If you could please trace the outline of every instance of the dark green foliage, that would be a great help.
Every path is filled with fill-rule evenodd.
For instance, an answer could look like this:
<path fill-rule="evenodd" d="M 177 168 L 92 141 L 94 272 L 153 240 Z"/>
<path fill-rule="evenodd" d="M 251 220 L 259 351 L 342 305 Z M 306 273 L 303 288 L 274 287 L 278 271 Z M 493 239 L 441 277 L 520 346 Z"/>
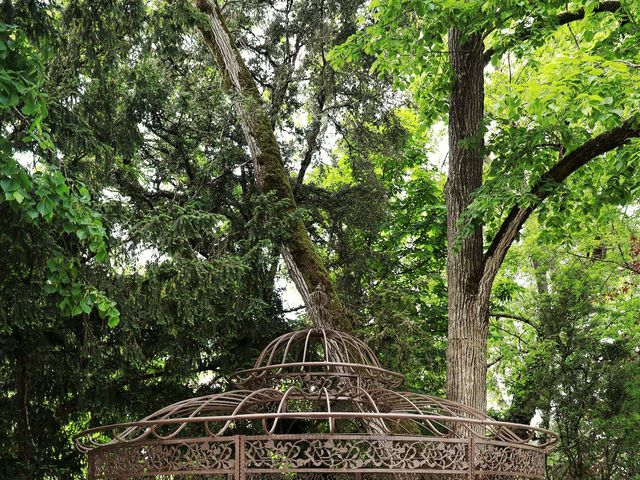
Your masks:
<path fill-rule="evenodd" d="M 138 418 L 174 400 L 226 387 L 226 378 L 235 368 L 247 366 L 267 339 L 285 330 L 273 284 L 274 247 L 289 227 L 291 216 L 271 214 L 285 209 L 270 198 L 256 194 L 242 165 L 247 162 L 227 100 L 210 89 L 218 80 L 209 60 L 192 44 L 182 42 L 190 19 L 189 10 L 178 6 L 147 13 L 141 5 L 129 3 L 122 8 L 109 2 L 72 3 L 60 7 L 60 19 L 24 12 L 34 6 L 13 5 L 14 30 L 35 76 L 27 86 L 39 94 L 35 98 L 18 85 L 18 100 L 8 99 L 36 120 L 25 125 L 20 114 L 3 109 L 3 132 L 10 132 L 3 155 L 0 247 L 4 253 L 0 281 L 0 372 L 2 449 L 0 471 L 2 478 L 78 478 L 84 460 L 71 443 L 72 434 L 87 426 Z M 50 45 L 46 74 L 40 66 L 38 44 Z M 15 162 L 12 150 L 32 159 L 28 169 Z M 4 72 L 18 71 L 19 64 L 4 62 Z M 26 133 L 39 140 L 27 143 Z"/>
<path fill-rule="evenodd" d="M 1 33 L 0 68 L 0 432 L 0 478 L 82 478 L 85 461 L 70 442 L 74 433 L 89 426 L 139 418 L 170 402 L 226 388 L 229 373 L 249 365 L 269 339 L 303 322 L 284 319 L 277 248 L 295 220 L 302 218 L 327 266 L 356 331 L 378 352 L 384 364 L 407 375 L 408 387 L 443 393 L 446 317 L 444 177 L 426 147 L 438 140 L 426 131 L 431 120 L 442 115 L 449 78 L 440 40 L 453 17 L 482 29 L 489 20 L 497 23 L 487 46 L 511 47 L 528 25 L 503 15 L 475 16 L 476 2 L 390 2 L 381 19 L 398 21 L 391 30 L 374 25 L 370 33 L 386 34 L 382 48 L 402 56 L 376 61 L 377 45 L 348 50 L 363 39 L 355 36 L 343 50 L 359 60 L 335 71 L 329 51 L 356 31 L 363 3 L 350 1 L 228 2 L 223 12 L 269 107 L 300 211 L 257 193 L 243 136 L 215 65 L 194 27 L 198 19 L 188 2 L 80 0 L 43 2 L 3 0 Z M 529 225 L 494 289 L 492 311 L 523 319 L 493 317 L 490 345 L 491 403 L 502 417 L 527 423 L 535 416 L 564 437 L 550 464 L 550 478 L 631 479 L 638 475 L 640 387 L 638 359 L 637 289 L 638 251 L 634 216 L 617 207 L 637 199 L 637 144 L 590 164 L 542 209 L 536 221 L 548 228 Z M 623 22 L 618 30 L 605 22 L 620 15 L 591 19 L 578 34 L 605 64 L 585 67 L 568 56 L 544 52 L 543 61 L 496 66 L 489 98 L 489 151 L 496 161 L 487 167 L 488 187 L 477 195 L 475 218 L 500 217 L 510 205 L 528 200 L 517 193 L 558 157 L 558 138 L 572 148 L 593 129 L 618 124 L 622 99 L 636 88 L 637 68 L 616 62 L 617 55 L 636 55 L 631 39 L 635 22 Z M 557 14 L 567 2 L 509 2 L 514 19 L 526 12 L 541 21 L 516 51 L 519 60 L 530 54 L 554 30 L 548 14 Z M 575 89 L 594 88 L 590 95 L 579 96 L 555 76 L 559 70 L 576 75 Z M 392 92 L 392 84 L 416 93 L 413 101 Z M 508 75 L 527 71 L 516 92 Z M 571 36 L 557 35 L 561 48 L 574 48 Z M 534 88 L 545 81 L 549 84 L 545 96 Z M 407 43 L 416 62 L 404 61 Z M 501 2 L 486 2 L 485 10 L 499 9 Z M 416 13 L 396 16 L 410 6 Z M 487 221 L 488 235 L 498 227 Z"/>

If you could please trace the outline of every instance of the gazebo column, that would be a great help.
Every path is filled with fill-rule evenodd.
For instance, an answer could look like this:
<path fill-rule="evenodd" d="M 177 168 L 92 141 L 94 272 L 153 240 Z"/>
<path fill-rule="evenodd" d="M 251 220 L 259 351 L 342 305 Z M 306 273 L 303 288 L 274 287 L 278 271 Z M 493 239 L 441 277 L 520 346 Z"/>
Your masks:
<path fill-rule="evenodd" d="M 244 480 L 246 476 L 245 458 L 244 437 L 243 435 L 235 435 L 235 465 L 234 480 Z"/>
<path fill-rule="evenodd" d="M 469 474 L 468 476 L 469 480 L 478 480 L 480 477 L 480 475 L 476 475 L 475 466 L 475 437 L 472 435 L 470 435 L 468 441 L 468 458 L 469 458 L 468 462 Z"/>

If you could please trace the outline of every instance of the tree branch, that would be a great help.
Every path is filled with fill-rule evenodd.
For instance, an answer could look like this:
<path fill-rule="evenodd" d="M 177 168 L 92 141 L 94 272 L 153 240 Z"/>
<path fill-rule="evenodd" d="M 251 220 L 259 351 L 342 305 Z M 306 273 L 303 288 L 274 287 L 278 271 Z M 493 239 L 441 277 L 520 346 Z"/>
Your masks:
<path fill-rule="evenodd" d="M 488 369 L 499 363 L 502 359 L 503 358 L 502 355 L 499 355 L 496 359 L 488 363 L 487 364 L 487 369 Z"/>
<path fill-rule="evenodd" d="M 631 138 L 640 137 L 640 126 L 635 119 L 629 119 L 620 126 L 594 137 L 566 155 L 544 174 L 533 186 L 530 193 L 536 200 L 526 207 L 514 206 L 508 214 L 494 238 L 485 255 L 485 262 L 483 276 L 483 280 L 491 284 L 508 250 L 515 239 L 524 223 L 541 202 L 553 193 L 559 184 L 563 182 L 570 175 L 593 159 L 628 143 Z"/>
<path fill-rule="evenodd" d="M 530 324 L 530 320 L 529 320 L 524 317 L 517 315 L 510 314 L 506 313 L 498 312 L 493 313 L 493 312 L 489 314 L 491 317 L 500 318 L 506 318 L 521 321 L 525 323 Z"/>
<path fill-rule="evenodd" d="M 582 259 L 589 260 L 595 262 L 605 263 L 617 266 L 619 268 L 628 270 L 636 274 L 640 273 L 640 271 L 636 268 L 630 263 L 626 261 L 622 263 L 602 258 L 598 258 L 594 256 L 583 255 L 567 251 L 566 253 L 574 257 Z"/>
<path fill-rule="evenodd" d="M 145 202 L 151 207 L 155 206 L 155 201 L 158 199 L 163 198 L 168 200 L 177 201 L 180 196 L 176 191 L 158 190 L 150 191 L 144 188 L 137 180 L 133 178 L 125 171 L 121 169 L 116 169 L 114 172 L 114 176 L 120 191 L 126 195 L 139 199 Z"/>
<path fill-rule="evenodd" d="M 317 99 L 317 104 L 314 109 L 312 122 L 306 134 L 306 140 L 307 146 L 293 189 L 295 197 L 298 193 L 300 188 L 303 183 L 306 172 L 311 163 L 315 151 L 317 146 L 317 141 L 322 127 L 323 111 L 326 99 L 323 85 Z"/>
<path fill-rule="evenodd" d="M 586 14 L 584 7 L 571 12 L 563 12 L 557 15 L 556 20 L 558 26 L 566 25 L 572 22 L 584 19 Z M 601 13 L 608 12 L 612 13 L 618 11 L 622 6 L 620 1 L 612 0 L 604 0 L 592 11 L 595 13 Z M 522 41 L 531 37 L 533 30 L 533 26 L 538 22 L 534 21 L 533 25 L 528 27 L 518 35 L 518 40 Z M 498 52 L 497 48 L 493 47 L 486 50 L 483 55 L 483 58 L 485 65 L 489 63 L 493 55 Z"/>
<path fill-rule="evenodd" d="M 573 12 L 564 12 L 558 15 L 558 24 L 561 25 L 568 24 L 568 23 L 584 19 L 585 15 L 585 11 L 583 7 Z M 608 0 L 606 1 L 602 1 L 598 6 L 594 8 L 593 12 L 596 13 L 611 12 L 615 12 L 621 8 L 621 1 Z"/>
<path fill-rule="evenodd" d="M 271 193 L 277 199 L 287 204 L 289 213 L 297 208 L 292 189 L 289 174 L 285 168 L 281 152 L 261 95 L 253 77 L 230 35 L 218 4 L 213 0 L 194 0 L 196 6 L 204 15 L 205 22 L 198 27 L 219 68 L 226 91 L 231 97 L 252 159 L 254 176 L 259 189 L 264 193 Z M 292 221 L 289 234 L 280 247 L 288 272 L 305 303 L 309 308 L 313 306 L 311 294 L 317 286 L 321 286 L 329 297 L 328 308 L 332 317 L 326 326 L 324 318 L 313 318 L 317 327 L 331 327 L 341 325 L 349 329 L 349 319 L 342 305 L 326 268 L 317 252 L 301 219 Z"/>

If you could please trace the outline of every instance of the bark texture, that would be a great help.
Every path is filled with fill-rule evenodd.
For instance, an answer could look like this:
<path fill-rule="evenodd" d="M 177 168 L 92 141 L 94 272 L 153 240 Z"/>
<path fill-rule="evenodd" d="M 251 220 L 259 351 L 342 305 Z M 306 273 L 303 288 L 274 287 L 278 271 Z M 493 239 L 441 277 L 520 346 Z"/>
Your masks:
<path fill-rule="evenodd" d="M 447 394 L 450 399 L 463 403 L 482 411 L 486 411 L 486 356 L 490 294 L 493 283 L 508 251 L 527 219 L 546 198 L 554 193 L 558 185 L 582 166 L 603 154 L 624 146 L 633 138 L 640 136 L 640 122 L 632 117 L 619 126 L 595 136 L 564 156 L 532 185 L 530 194 L 536 200 L 525 206 L 515 205 L 505 218 L 499 230 L 484 253 L 482 229 L 479 225 L 472 234 L 462 239 L 458 239 L 458 222 L 461 214 L 472 201 L 471 193 L 482 185 L 483 151 L 484 78 L 483 71 L 486 57 L 480 35 L 465 36 L 455 28 L 449 31 L 449 55 L 454 77 L 450 98 L 449 125 L 449 168 L 446 192 L 448 223 L 448 258 L 447 263 L 449 314 L 447 362 Z M 616 11 L 620 3 L 611 1 L 602 3 L 598 11 Z M 565 15 L 558 21 L 567 23 L 585 13 L 579 11 L 571 15 Z"/>
<path fill-rule="evenodd" d="M 458 221 L 462 213 L 472 201 L 471 193 L 482 185 L 483 151 L 483 134 L 482 121 L 484 113 L 483 43 L 480 35 L 466 36 L 456 28 L 449 31 L 449 54 L 454 76 L 450 98 L 449 127 L 449 153 L 448 176 L 446 188 L 448 253 L 447 269 L 449 314 L 447 359 L 447 394 L 449 399 L 469 405 L 482 411 L 486 411 L 486 358 L 488 323 L 488 304 L 490 285 L 481 286 L 480 282 L 483 266 L 483 248 L 482 229 L 480 225 L 470 235 L 458 242 Z"/>
<path fill-rule="evenodd" d="M 284 166 L 281 154 L 268 113 L 256 84 L 227 29 L 219 7 L 213 0 L 195 0 L 196 7 L 207 16 L 208 25 L 200 29 L 206 43 L 212 52 L 223 77 L 225 85 L 233 99 L 235 108 L 251 155 L 257 185 L 264 193 L 273 193 L 277 199 L 286 201 L 293 211 L 296 207 L 289 176 Z M 349 329 L 347 319 L 325 267 L 317 254 L 302 220 L 293 225 L 289 238 L 280 250 L 295 286 L 309 309 L 311 305 L 310 293 L 319 285 L 327 294 L 329 298 L 327 307 L 330 313 L 329 324 L 322 320 L 313 318 L 317 327 Z"/>

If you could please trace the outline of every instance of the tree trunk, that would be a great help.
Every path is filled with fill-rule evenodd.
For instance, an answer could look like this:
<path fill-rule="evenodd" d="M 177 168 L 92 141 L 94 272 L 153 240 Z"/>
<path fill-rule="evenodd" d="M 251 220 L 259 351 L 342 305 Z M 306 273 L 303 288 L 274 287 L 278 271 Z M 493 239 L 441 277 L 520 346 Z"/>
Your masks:
<path fill-rule="evenodd" d="M 21 464 L 21 470 L 27 472 L 34 466 L 35 446 L 31 433 L 31 427 L 29 417 L 29 413 L 27 385 L 27 369 L 26 358 L 23 353 L 25 349 L 16 349 L 15 366 L 15 411 L 21 413 L 16 417 L 17 431 L 16 437 L 18 442 L 16 447 L 18 458 Z M 15 337 L 18 345 L 21 343 L 19 339 L 21 335 Z"/>
<path fill-rule="evenodd" d="M 472 201 L 471 193 L 482 185 L 483 153 L 484 78 L 483 73 L 483 43 L 480 35 L 463 36 L 461 31 L 452 28 L 449 33 L 449 55 L 454 77 L 450 98 L 449 125 L 449 153 L 448 176 L 446 188 L 448 255 L 447 267 L 448 289 L 448 341 L 446 369 L 448 398 L 465 404 L 484 412 L 486 408 L 486 358 L 490 284 L 481 283 L 483 271 L 483 246 L 482 229 L 479 225 L 471 234 L 462 239 L 458 239 L 458 222 L 461 214 Z"/>
<path fill-rule="evenodd" d="M 200 28 L 206 43 L 211 50 L 224 80 L 225 85 L 234 101 L 234 107 L 238 115 L 252 159 L 257 184 L 263 193 L 273 193 L 278 200 L 286 200 L 291 212 L 296 209 L 289 176 L 284 166 L 280 150 L 266 108 L 256 84 L 229 33 L 219 8 L 214 0 L 195 0 L 197 8 L 206 15 L 209 24 Z M 291 277 L 308 309 L 311 305 L 310 295 L 319 285 L 329 297 L 327 308 L 330 313 L 328 323 L 318 318 L 313 319 L 316 327 L 349 329 L 347 319 L 328 274 L 318 255 L 302 221 L 296 221 L 289 236 L 282 248 L 281 252 Z"/>

